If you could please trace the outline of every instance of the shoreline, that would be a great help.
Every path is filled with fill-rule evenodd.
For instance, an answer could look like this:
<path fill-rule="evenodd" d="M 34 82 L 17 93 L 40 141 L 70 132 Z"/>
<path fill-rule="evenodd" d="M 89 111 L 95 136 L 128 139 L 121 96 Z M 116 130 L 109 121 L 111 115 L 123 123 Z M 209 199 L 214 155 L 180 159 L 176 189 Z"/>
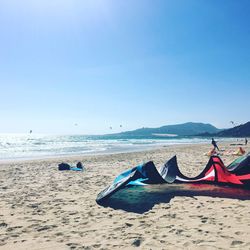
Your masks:
<path fill-rule="evenodd" d="M 207 143 L 203 143 L 191 144 L 193 143 L 182 144 L 164 145 L 154 146 L 146 148 L 140 149 L 130 149 L 122 151 L 114 151 L 100 152 L 86 153 L 78 154 L 80 153 L 75 154 L 55 155 L 40 156 L 34 157 L 7 159 L 0 159 L 0 165 L 4 164 L 13 163 L 29 162 L 32 161 L 46 160 L 50 161 L 51 160 L 56 160 L 70 158 L 90 157 L 93 156 L 102 156 L 122 154 L 126 154 L 141 153 L 149 151 L 155 151 L 170 147 L 178 147 L 194 145 L 207 145 Z"/>
<path fill-rule="evenodd" d="M 81 154 L 79 153 L 73 154 L 75 153 L 70 154 L 58 155 L 53 155 L 49 156 L 49 155 L 41 156 L 27 157 L 21 158 L 17 158 L 9 159 L 11 158 L 4 159 L 0 159 L 0 165 L 2 164 L 15 163 L 32 161 L 47 160 L 63 159 L 68 158 L 75 158 L 84 157 L 97 156 L 110 155 L 123 154 L 138 153 L 146 151 L 153 151 L 158 150 L 165 147 L 171 146 L 173 145 L 168 145 L 164 146 L 157 146 L 148 148 L 140 149 L 133 149 L 121 151 L 112 151 L 102 152 L 84 153 Z"/>
<path fill-rule="evenodd" d="M 55 143 L 50 141 L 32 140 L 28 143 L 24 140 L 19 141 L 16 145 L 12 140 L 11 143 L 7 142 L 0 143 L 0 162 L 8 162 L 15 161 L 43 159 L 58 158 L 62 158 L 70 156 L 87 155 L 98 155 L 118 153 L 122 153 L 137 152 L 165 147 L 180 145 L 205 144 L 210 144 L 210 140 L 203 138 L 189 137 L 191 138 L 183 138 L 172 140 L 153 140 L 149 139 L 149 142 L 142 140 L 127 140 L 124 144 L 124 140 L 118 141 L 120 140 L 114 141 L 112 139 L 110 144 L 109 140 L 102 141 L 95 140 L 86 142 L 82 141 L 72 141 L 72 142 L 63 140 L 59 142 L 57 137 Z M 226 142 L 233 142 L 236 140 L 232 138 L 223 138 L 221 143 Z"/>
<path fill-rule="evenodd" d="M 152 200 L 152 206 L 142 213 L 127 211 L 125 207 L 116 208 L 100 206 L 95 201 L 97 194 L 113 182 L 114 178 L 122 172 L 144 162 L 152 160 L 158 168 L 173 155 L 177 155 L 177 160 L 182 173 L 190 177 L 196 176 L 203 170 L 209 159 L 204 153 L 208 152 L 213 146 L 205 144 L 199 145 L 178 145 L 139 152 L 87 156 L 83 155 L 60 158 L 24 161 L 2 164 L 0 170 L 0 249 L 17 249 L 21 250 L 28 249 L 115 249 L 167 249 L 194 249 L 249 249 L 250 220 L 249 213 L 250 200 L 242 200 L 223 197 L 195 196 L 182 196 L 177 194 L 157 201 Z M 63 160 L 71 164 L 81 161 L 87 170 L 82 172 L 66 171 L 58 171 L 57 164 Z M 224 164 L 228 164 L 238 157 L 231 155 L 221 155 Z M 227 143 L 220 143 L 220 147 L 225 150 L 235 150 L 238 146 L 231 146 Z M 249 144 L 245 149 L 250 150 Z"/>
<path fill-rule="evenodd" d="M 101 151 L 84 153 L 80 154 L 81 153 L 76 153 L 57 155 L 48 155 L 40 156 L 28 157 L 8 158 L 4 158 L 0 159 L 0 165 L 7 164 L 23 162 L 35 161 L 44 160 L 50 160 L 72 158 L 88 157 L 95 156 L 111 155 L 122 154 L 138 153 L 146 151 L 151 151 L 160 150 L 165 148 L 174 147 L 178 148 L 179 147 L 200 145 L 204 146 L 206 145 L 210 145 L 209 143 L 205 142 L 199 142 L 197 143 L 184 143 L 163 145 L 159 145 L 147 146 L 143 148 L 139 149 L 139 148 L 134 149 L 114 150 Z M 229 145 L 227 144 L 233 142 L 233 140 L 228 140 L 230 141 L 226 141 L 220 142 L 220 145 Z M 237 143 L 233 146 L 239 146 Z M 245 146 L 244 144 L 243 147 Z"/>

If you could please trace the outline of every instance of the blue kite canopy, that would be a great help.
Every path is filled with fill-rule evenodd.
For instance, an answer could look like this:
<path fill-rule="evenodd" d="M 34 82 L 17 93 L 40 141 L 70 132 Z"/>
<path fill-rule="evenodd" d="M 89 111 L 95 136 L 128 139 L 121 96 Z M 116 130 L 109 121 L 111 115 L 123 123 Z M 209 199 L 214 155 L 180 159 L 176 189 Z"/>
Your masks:
<path fill-rule="evenodd" d="M 100 193 L 98 195 L 96 201 L 99 202 L 109 197 L 114 193 L 128 185 L 141 185 L 154 184 L 165 183 L 164 179 L 161 176 L 152 161 L 150 161 L 146 163 L 133 168 L 122 173 L 118 176 L 117 176 L 112 184 L 106 188 Z"/>
<path fill-rule="evenodd" d="M 127 186 L 139 186 L 151 184 L 178 183 L 202 183 L 226 185 L 236 186 L 244 188 L 250 188 L 250 153 L 245 156 L 240 158 L 233 162 L 226 168 L 219 156 L 211 156 L 206 166 L 202 172 L 198 176 L 191 178 L 183 175 L 179 169 L 176 156 L 173 157 L 169 160 L 161 167 L 159 172 L 152 161 L 146 163 L 133 168 L 122 173 L 116 177 L 113 183 L 98 194 L 96 201 L 100 203 L 108 198 L 116 192 L 121 189 Z"/>
<path fill-rule="evenodd" d="M 228 165 L 227 169 L 232 173 L 236 173 L 238 175 L 246 175 L 250 173 L 250 153 L 247 154 L 242 156 L 238 158 L 229 165 Z"/>

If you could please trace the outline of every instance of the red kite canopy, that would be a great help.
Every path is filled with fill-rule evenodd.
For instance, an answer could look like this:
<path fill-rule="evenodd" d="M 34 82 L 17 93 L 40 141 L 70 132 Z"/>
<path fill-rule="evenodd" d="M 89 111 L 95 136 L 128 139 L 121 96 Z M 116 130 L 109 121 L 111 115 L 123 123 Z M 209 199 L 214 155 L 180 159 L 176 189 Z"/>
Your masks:
<path fill-rule="evenodd" d="M 165 163 L 162 167 L 159 172 L 152 161 L 148 162 L 144 164 L 133 168 L 124 172 L 117 176 L 113 183 L 97 195 L 97 202 L 101 202 L 109 197 L 114 193 L 126 186 L 133 185 L 164 184 L 162 183 L 202 183 L 222 185 L 235 186 L 250 189 L 250 154 L 248 154 L 239 158 L 233 162 L 227 167 L 223 163 L 219 156 L 211 156 L 206 166 L 202 172 L 198 176 L 191 178 L 186 176 L 181 173 L 178 166 L 176 156 L 173 157 Z"/>

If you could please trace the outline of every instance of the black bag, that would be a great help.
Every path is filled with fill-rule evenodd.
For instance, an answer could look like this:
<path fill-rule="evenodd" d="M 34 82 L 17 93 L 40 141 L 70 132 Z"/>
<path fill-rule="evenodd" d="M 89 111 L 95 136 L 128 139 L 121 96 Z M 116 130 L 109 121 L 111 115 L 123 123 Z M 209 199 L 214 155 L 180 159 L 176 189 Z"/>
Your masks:
<path fill-rule="evenodd" d="M 60 163 L 58 166 L 58 170 L 62 171 L 63 170 L 70 170 L 70 165 L 66 163 Z"/>
<path fill-rule="evenodd" d="M 76 166 L 77 168 L 82 169 L 83 169 L 83 166 L 81 162 L 78 162 Z"/>

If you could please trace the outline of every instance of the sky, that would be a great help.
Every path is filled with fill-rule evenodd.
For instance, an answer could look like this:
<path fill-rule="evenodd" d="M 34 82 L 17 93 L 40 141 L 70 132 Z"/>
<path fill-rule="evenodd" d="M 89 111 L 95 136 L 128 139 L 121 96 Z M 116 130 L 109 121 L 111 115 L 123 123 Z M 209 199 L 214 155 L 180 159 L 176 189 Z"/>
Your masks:
<path fill-rule="evenodd" d="M 219 128 L 231 127 L 230 121 L 240 124 L 250 120 L 250 0 L 244 0 L 125 0 L 0 0 L 0 118 L 0 133 L 26 133 L 31 129 L 36 133 L 69 134 L 98 134 L 125 131 L 143 127 L 155 127 L 192 121 L 210 123 Z"/>

